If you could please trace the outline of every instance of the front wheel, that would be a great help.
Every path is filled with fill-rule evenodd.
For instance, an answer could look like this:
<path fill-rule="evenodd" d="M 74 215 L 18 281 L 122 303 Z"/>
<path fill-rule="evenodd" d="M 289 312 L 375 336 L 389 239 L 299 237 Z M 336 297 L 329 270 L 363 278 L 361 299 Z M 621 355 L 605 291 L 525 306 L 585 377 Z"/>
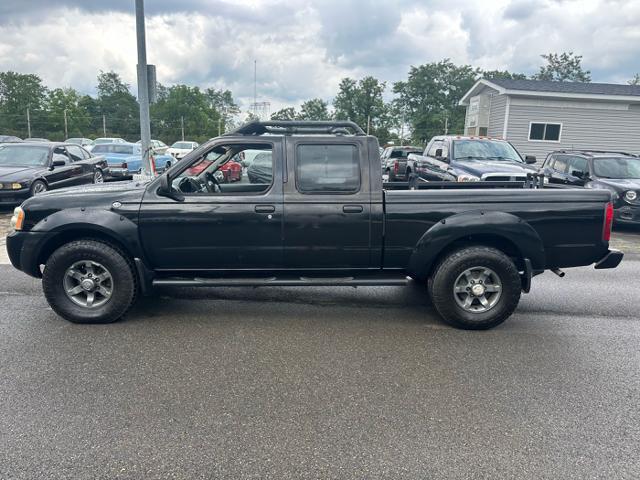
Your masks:
<path fill-rule="evenodd" d="M 30 190 L 30 195 L 33 196 L 46 192 L 48 188 L 46 183 L 44 181 L 40 180 L 35 180 L 32 184 Z"/>
<path fill-rule="evenodd" d="M 43 274 L 43 288 L 46 299 L 53 310 L 63 318 L 74 323 L 109 323 L 119 320 L 128 311 L 135 301 L 137 294 L 137 285 L 133 267 L 122 252 L 108 244 L 93 240 L 79 240 L 61 246 L 47 260 Z"/>
<path fill-rule="evenodd" d="M 492 328 L 502 323 L 511 315 L 518 305 L 521 293 L 521 280 L 517 268 L 509 257 L 497 249 L 481 246 L 474 246 L 460 249 L 445 257 L 438 265 L 429 283 L 429 288 L 433 303 L 445 322 L 458 328 L 476 330 Z"/>

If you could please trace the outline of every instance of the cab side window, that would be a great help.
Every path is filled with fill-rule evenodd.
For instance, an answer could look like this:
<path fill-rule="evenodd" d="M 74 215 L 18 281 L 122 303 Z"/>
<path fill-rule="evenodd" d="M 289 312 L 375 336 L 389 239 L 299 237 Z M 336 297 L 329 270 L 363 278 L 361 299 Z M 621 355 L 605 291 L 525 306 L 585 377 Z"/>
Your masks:
<path fill-rule="evenodd" d="M 568 160 L 566 156 L 557 156 L 554 161 L 552 159 L 551 167 L 553 170 L 559 173 L 566 173 L 568 164 Z"/>
<path fill-rule="evenodd" d="M 433 142 L 433 143 L 429 149 L 427 156 L 435 158 L 439 156 L 443 158 L 448 158 L 448 150 L 444 141 L 437 140 Z"/>
<path fill-rule="evenodd" d="M 306 145 L 297 146 L 296 157 L 296 185 L 299 192 L 305 194 L 331 193 L 346 194 L 359 192 L 361 183 L 360 170 L 359 151 L 355 145 L 336 144 Z"/>

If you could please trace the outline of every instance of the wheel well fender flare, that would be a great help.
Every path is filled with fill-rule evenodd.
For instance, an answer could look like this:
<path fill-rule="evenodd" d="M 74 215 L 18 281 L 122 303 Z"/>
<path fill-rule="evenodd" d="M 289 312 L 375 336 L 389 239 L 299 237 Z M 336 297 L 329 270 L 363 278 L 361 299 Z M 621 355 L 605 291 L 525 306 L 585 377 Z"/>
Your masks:
<path fill-rule="evenodd" d="M 517 216 L 504 212 L 470 211 L 453 215 L 436 223 L 425 232 L 416 244 L 409 260 L 409 270 L 411 274 L 423 278 L 428 277 L 432 269 L 442 253 L 457 245 L 468 244 L 483 244 L 509 250 L 521 259 L 528 258 L 534 269 L 544 269 L 545 261 L 545 253 L 543 241 L 530 224 Z"/>
<path fill-rule="evenodd" d="M 105 241 L 118 247 L 133 260 L 135 258 L 143 258 L 143 250 L 140 244 L 137 225 L 129 219 L 117 213 L 103 209 L 75 208 L 59 211 L 43 219 L 34 226 L 30 231 L 47 233 L 38 246 L 37 258 L 42 261 L 56 249 L 63 244 L 81 238 L 92 238 Z"/>

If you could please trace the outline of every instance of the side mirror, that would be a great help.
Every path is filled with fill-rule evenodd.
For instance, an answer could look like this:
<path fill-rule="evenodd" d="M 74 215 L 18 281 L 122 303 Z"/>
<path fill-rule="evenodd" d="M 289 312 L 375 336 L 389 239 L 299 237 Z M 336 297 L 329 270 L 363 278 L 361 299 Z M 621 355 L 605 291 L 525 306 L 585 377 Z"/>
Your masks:
<path fill-rule="evenodd" d="M 527 155 L 525 157 L 525 163 L 528 164 L 535 164 L 536 162 L 537 161 L 535 156 Z"/>
<path fill-rule="evenodd" d="M 442 149 L 440 148 L 441 149 L 436 149 L 435 153 L 435 157 L 439 159 L 442 158 Z"/>
<path fill-rule="evenodd" d="M 53 160 L 50 165 L 49 170 L 51 171 L 55 169 L 55 167 L 61 167 L 66 165 L 66 162 L 63 160 Z"/>
<path fill-rule="evenodd" d="M 160 176 L 160 186 L 157 191 L 157 194 L 180 202 L 184 201 L 185 198 L 183 194 L 176 190 L 172 188 L 171 181 L 169 175 L 164 174 Z"/>

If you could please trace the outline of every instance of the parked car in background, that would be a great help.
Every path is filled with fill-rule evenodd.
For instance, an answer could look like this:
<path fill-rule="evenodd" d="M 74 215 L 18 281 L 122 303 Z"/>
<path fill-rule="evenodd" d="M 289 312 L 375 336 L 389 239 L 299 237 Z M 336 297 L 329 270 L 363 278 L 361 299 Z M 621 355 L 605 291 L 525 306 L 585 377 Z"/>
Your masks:
<path fill-rule="evenodd" d="M 117 143 L 128 143 L 127 141 L 119 137 L 99 137 L 94 140 L 92 146 L 87 147 L 89 150 L 93 149 L 96 145 L 106 144 Z"/>
<path fill-rule="evenodd" d="M 410 154 L 421 154 L 423 149 L 419 147 L 407 146 L 389 146 L 383 152 L 381 158 L 383 173 L 383 175 L 387 175 L 389 181 L 407 181 L 412 171 L 412 167 L 408 165 L 407 159 Z"/>
<path fill-rule="evenodd" d="M 65 142 L 67 143 L 76 144 L 86 148 L 89 147 L 93 146 L 94 142 L 94 141 L 88 138 L 83 138 L 77 137 L 79 138 L 73 137 L 75 138 L 68 138 Z"/>
<path fill-rule="evenodd" d="M 517 150 L 508 142 L 503 140 L 483 137 L 449 136 L 437 136 L 432 139 L 427 146 L 423 155 L 412 154 L 408 160 L 408 164 L 412 171 L 421 178 L 428 181 L 456 181 L 460 182 L 483 181 L 525 181 L 528 174 L 537 173 L 538 169 L 532 166 L 536 161 L 535 157 L 528 156 L 523 159 Z"/>
<path fill-rule="evenodd" d="M 257 184 L 269 183 L 273 177 L 273 167 L 272 152 L 263 152 L 256 155 L 247 169 L 247 173 L 250 183 Z"/>
<path fill-rule="evenodd" d="M 198 143 L 190 141 L 178 141 L 173 144 L 167 149 L 166 153 L 172 156 L 178 160 L 182 159 L 185 155 L 189 153 L 198 147 Z"/>
<path fill-rule="evenodd" d="M 24 141 L 20 138 L 15 136 L 9 135 L 0 135 L 0 143 L 12 143 L 21 142 Z"/>
<path fill-rule="evenodd" d="M 169 147 L 163 142 L 159 140 L 155 140 L 154 139 L 150 140 L 150 145 L 153 150 L 156 154 L 166 154 Z M 135 143 L 140 144 L 141 144 L 141 140 L 139 140 Z"/>
<path fill-rule="evenodd" d="M 45 138 L 35 137 L 30 137 L 23 140 L 26 142 L 50 142 L 50 140 Z"/>
<path fill-rule="evenodd" d="M 561 150 L 549 154 L 540 170 L 549 180 L 550 184 L 610 190 L 614 204 L 614 219 L 616 223 L 640 224 L 640 157 L 622 152 L 590 150 Z"/>
<path fill-rule="evenodd" d="M 105 175 L 108 171 L 107 163 L 103 157 L 97 157 L 78 145 L 52 142 L 46 143 L 17 143 L 0 145 L 0 204 L 7 205 L 19 204 L 26 199 L 48 190 L 78 185 L 94 183 L 102 183 Z"/>
<path fill-rule="evenodd" d="M 109 166 L 109 175 L 108 179 L 131 179 L 134 174 L 139 173 L 142 169 L 142 156 L 140 144 L 130 143 L 119 143 L 114 143 L 98 144 L 93 147 L 92 152 L 104 156 Z M 163 171 L 171 165 L 174 158 L 169 155 L 154 155 L 155 166 L 157 171 Z"/>

